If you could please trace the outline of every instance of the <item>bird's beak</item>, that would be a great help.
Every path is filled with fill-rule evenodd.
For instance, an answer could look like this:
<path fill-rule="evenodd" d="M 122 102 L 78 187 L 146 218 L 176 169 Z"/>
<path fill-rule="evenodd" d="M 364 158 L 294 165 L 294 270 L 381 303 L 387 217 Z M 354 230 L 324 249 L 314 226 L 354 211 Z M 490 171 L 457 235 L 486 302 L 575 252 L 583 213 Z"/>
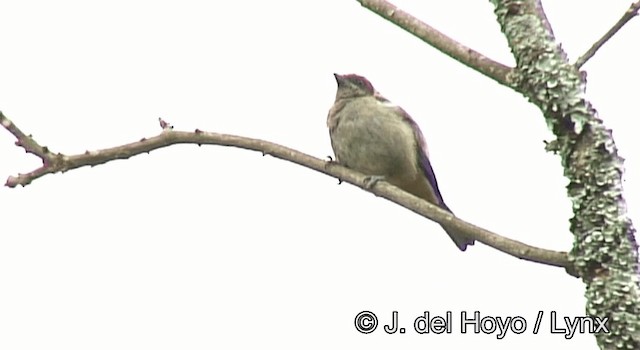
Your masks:
<path fill-rule="evenodd" d="M 338 86 L 342 85 L 343 80 L 343 76 L 339 74 L 335 73 L 334 72 L 334 76 L 338 85 Z"/>

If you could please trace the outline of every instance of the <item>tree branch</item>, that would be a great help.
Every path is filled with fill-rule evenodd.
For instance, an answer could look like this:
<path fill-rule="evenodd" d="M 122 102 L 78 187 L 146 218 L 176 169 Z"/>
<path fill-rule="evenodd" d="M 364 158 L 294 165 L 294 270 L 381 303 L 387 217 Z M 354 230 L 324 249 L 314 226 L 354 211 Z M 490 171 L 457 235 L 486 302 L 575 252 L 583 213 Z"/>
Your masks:
<path fill-rule="evenodd" d="M 395 5 L 383 0 L 357 0 L 361 5 L 417 37 L 436 49 L 469 67 L 485 75 L 501 84 L 509 86 L 508 75 L 512 68 L 493 60 L 445 35 L 434 28 L 414 17 L 410 14 L 399 9 Z"/>
<path fill-rule="evenodd" d="M 539 0 L 493 0 L 498 21 L 516 60 L 517 67 L 512 76 L 515 89 L 520 92 L 531 102 L 540 108 L 547 124 L 556 137 L 547 148 L 559 154 L 565 175 L 568 179 L 567 194 L 572 203 L 574 215 L 571 219 L 570 229 L 574 236 L 574 246 L 569 256 L 586 286 L 586 313 L 590 316 L 607 322 L 608 331 L 594 334 L 601 349 L 640 349 L 640 282 L 638 258 L 638 246 L 634 236 L 635 229 L 626 209 L 626 203 L 623 196 L 622 177 L 624 170 L 624 160 L 618 154 L 611 130 L 607 129 L 590 102 L 585 99 L 585 84 L 576 66 L 569 63 L 566 54 L 557 43 L 551 31 L 547 28 Z"/>
<path fill-rule="evenodd" d="M 574 66 L 578 69 L 584 65 L 588 60 L 592 58 L 601 47 L 610 39 L 629 21 L 634 17 L 638 15 L 638 11 L 640 10 L 640 1 L 635 2 L 631 4 L 631 5 L 625 12 L 619 20 L 615 23 L 613 27 L 609 29 L 606 33 L 587 50 L 582 56 L 578 58 L 574 64 Z"/>
<path fill-rule="evenodd" d="M 575 271 L 568 260 L 567 253 L 548 250 L 531 246 L 499 235 L 466 222 L 430 203 L 412 195 L 382 180 L 370 189 L 365 186 L 367 177 L 331 161 L 325 161 L 287 147 L 266 141 L 238 136 L 201 131 L 197 129 L 193 132 L 175 131 L 171 125 L 160 118 L 160 124 L 163 129 L 159 135 L 120 146 L 73 155 L 54 154 L 21 131 L 16 125 L 0 112 L 0 123 L 17 138 L 16 145 L 24 148 L 29 153 L 35 154 L 43 160 L 43 166 L 31 172 L 9 177 L 5 185 L 13 188 L 19 185 L 26 186 L 36 179 L 48 174 L 67 171 L 85 166 L 93 166 L 120 159 L 125 159 L 175 144 L 186 144 L 231 146 L 256 151 L 298 164 L 347 182 L 400 205 L 424 217 L 441 224 L 446 224 L 491 247 L 520 259 L 565 268 L 567 272 L 575 276 Z"/>
<path fill-rule="evenodd" d="M 534 0 L 532 2 L 534 6 L 534 10 L 536 15 L 540 21 L 542 25 L 551 36 L 555 36 L 551 25 L 546 15 L 546 13 L 543 7 L 541 0 Z"/>

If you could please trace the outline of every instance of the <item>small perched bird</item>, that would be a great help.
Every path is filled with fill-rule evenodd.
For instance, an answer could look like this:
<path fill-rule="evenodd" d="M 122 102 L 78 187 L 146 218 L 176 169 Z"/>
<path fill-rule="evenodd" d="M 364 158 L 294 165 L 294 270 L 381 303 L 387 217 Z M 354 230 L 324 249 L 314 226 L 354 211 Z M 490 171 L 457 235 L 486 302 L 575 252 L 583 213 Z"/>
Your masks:
<path fill-rule="evenodd" d="M 436 178 L 430 162 L 427 147 L 421 130 L 412 118 L 400 107 L 393 104 L 377 92 L 366 78 L 354 74 L 344 75 L 334 74 L 338 86 L 335 102 L 329 112 L 327 120 L 332 146 L 337 162 L 344 166 L 376 178 L 382 178 L 392 184 L 445 210 L 452 212 L 445 203 L 439 190 Z M 442 226 L 460 250 L 465 251 L 468 245 L 473 245 L 475 241 L 449 227 Z"/>

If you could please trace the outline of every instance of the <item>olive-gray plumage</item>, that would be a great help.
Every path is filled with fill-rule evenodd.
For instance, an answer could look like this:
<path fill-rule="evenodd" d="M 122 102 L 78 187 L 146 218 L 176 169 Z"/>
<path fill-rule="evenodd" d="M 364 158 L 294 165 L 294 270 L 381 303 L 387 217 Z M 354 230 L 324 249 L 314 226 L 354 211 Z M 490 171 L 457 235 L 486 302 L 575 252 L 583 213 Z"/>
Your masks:
<path fill-rule="evenodd" d="M 428 201 L 450 212 L 439 191 L 436 178 L 428 158 L 428 151 L 420 128 L 403 109 L 392 104 L 378 93 L 366 78 L 354 74 L 344 75 L 334 74 L 338 85 L 335 102 L 329 112 L 327 123 L 329 128 L 332 146 L 337 162 L 347 167 L 371 176 L 383 176 L 386 181 L 404 190 Z M 452 229 L 442 226 L 462 252 L 476 241 Z"/>

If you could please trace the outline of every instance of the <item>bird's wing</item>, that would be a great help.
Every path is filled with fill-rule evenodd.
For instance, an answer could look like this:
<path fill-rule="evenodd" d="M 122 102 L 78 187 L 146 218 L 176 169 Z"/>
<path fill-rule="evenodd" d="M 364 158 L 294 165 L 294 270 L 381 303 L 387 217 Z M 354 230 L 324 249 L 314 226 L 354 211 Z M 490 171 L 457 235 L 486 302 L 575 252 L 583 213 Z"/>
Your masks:
<path fill-rule="evenodd" d="M 418 155 L 417 159 L 419 167 L 423 172 L 428 182 L 431 187 L 440 207 L 450 212 L 452 212 L 445 203 L 438 186 L 437 180 L 429 158 L 429 153 L 425 139 L 418 125 L 405 110 L 398 106 L 395 106 L 402 117 L 412 128 L 417 143 Z"/>

